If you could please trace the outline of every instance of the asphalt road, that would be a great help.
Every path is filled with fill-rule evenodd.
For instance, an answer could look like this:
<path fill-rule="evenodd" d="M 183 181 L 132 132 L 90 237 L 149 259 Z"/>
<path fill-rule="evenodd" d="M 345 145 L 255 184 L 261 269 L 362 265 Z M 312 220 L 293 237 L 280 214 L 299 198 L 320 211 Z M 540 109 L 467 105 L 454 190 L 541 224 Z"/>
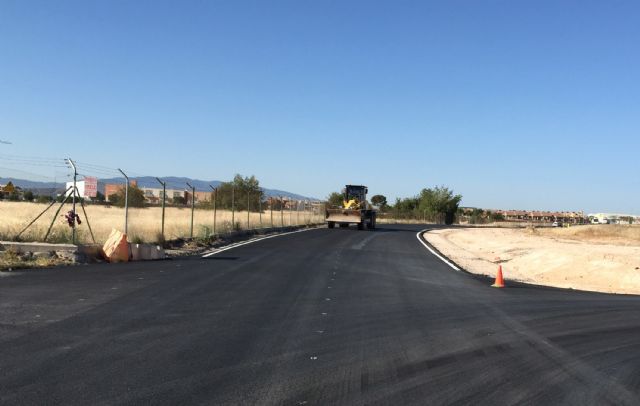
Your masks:
<path fill-rule="evenodd" d="M 427 251 L 415 237 L 420 226 L 386 226 L 374 232 L 351 229 L 320 229 L 278 237 L 228 250 L 211 257 L 117 265 L 96 265 L 0 276 L 0 404 L 20 404 L 243 404 L 329 405 L 334 404 L 578 404 L 640 404 L 640 297 L 610 295 L 521 286 L 499 289 L 489 287 L 486 281 L 455 271 Z"/>

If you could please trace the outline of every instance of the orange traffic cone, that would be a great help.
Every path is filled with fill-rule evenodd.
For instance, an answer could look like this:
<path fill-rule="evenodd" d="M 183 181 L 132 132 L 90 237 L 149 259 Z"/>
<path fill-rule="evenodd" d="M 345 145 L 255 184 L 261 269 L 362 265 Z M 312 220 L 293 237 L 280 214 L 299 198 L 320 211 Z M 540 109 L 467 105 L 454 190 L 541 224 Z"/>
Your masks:
<path fill-rule="evenodd" d="M 490 286 L 498 288 L 503 288 L 505 287 L 503 277 L 501 264 L 499 266 L 494 284 Z"/>

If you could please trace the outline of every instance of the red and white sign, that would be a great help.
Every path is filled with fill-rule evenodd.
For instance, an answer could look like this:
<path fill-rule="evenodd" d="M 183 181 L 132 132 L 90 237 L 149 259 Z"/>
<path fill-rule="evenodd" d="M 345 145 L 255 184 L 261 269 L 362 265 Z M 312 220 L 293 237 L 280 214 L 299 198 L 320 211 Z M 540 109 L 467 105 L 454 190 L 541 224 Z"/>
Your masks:
<path fill-rule="evenodd" d="M 85 177 L 84 180 L 84 197 L 96 197 L 97 195 L 97 178 L 93 177 Z"/>

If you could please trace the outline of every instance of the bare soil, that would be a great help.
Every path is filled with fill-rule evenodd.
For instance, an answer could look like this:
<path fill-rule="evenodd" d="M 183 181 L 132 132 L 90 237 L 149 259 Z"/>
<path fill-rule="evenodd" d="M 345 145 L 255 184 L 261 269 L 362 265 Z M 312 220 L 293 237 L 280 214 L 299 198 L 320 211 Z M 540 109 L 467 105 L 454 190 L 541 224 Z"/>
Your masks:
<path fill-rule="evenodd" d="M 425 233 L 425 238 L 441 252 L 471 273 L 495 276 L 499 264 L 502 266 L 505 279 L 563 288 L 611 293 L 640 294 L 640 244 L 635 237 L 636 230 L 628 231 L 612 228 L 593 231 L 593 227 L 612 227 L 610 226 L 585 226 L 559 230 L 513 229 L 498 228 L 433 230 Z"/>

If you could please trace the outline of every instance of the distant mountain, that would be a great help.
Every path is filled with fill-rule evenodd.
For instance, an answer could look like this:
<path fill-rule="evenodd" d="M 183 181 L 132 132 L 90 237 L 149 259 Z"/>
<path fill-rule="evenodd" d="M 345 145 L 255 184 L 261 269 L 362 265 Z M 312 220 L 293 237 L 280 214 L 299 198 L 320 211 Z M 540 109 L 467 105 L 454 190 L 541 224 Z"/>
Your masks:
<path fill-rule="evenodd" d="M 5 184 L 11 181 L 14 185 L 26 190 L 30 190 L 37 194 L 45 194 L 52 195 L 56 193 L 62 193 L 65 188 L 65 183 L 42 182 L 11 178 L 0 178 L 0 184 Z M 194 186 L 197 191 L 211 191 L 210 185 L 217 188 L 222 182 L 220 181 L 206 181 L 182 177 L 164 177 L 160 179 L 166 183 L 168 189 L 187 189 L 186 181 Z M 272 197 L 280 196 L 298 200 L 321 200 L 319 199 L 305 196 L 290 192 L 274 189 L 263 188 L 262 189 L 267 197 Z M 136 180 L 139 187 L 157 188 L 161 186 L 155 177 L 147 176 L 142 177 L 132 178 Z M 104 185 L 111 183 L 124 183 L 125 179 L 121 177 L 105 179 L 99 179 L 98 184 L 98 190 L 104 193 Z"/>

